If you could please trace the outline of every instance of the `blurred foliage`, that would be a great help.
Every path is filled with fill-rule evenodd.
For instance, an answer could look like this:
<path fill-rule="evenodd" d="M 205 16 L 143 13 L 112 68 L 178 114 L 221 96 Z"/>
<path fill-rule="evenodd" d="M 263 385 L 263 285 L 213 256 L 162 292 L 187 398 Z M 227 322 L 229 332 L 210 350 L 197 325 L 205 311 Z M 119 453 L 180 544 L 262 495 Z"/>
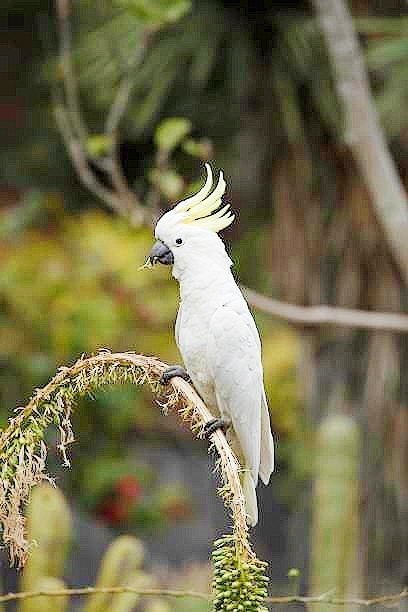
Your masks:
<path fill-rule="evenodd" d="M 127 79 L 132 87 L 132 96 L 122 126 L 128 138 L 139 140 L 150 137 L 160 118 L 175 115 L 185 117 L 193 123 L 195 134 L 208 135 L 230 148 L 231 144 L 229 129 L 239 120 L 239 100 L 250 72 L 251 44 L 242 18 L 209 1 L 195 3 L 191 11 L 187 0 L 147 2 L 136 0 L 118 0 L 110 5 L 102 5 L 79 0 L 74 8 L 81 13 L 81 19 L 77 22 L 74 48 L 76 72 L 81 89 L 81 95 L 86 107 L 94 111 L 87 116 L 93 127 L 102 113 L 108 113 L 121 79 Z M 58 80 L 58 68 L 53 60 L 48 60 L 43 70 L 43 78 L 49 85 Z"/>
<path fill-rule="evenodd" d="M 178 118 L 174 117 L 163 120 L 158 127 L 155 133 L 154 141 L 158 149 L 165 152 L 170 152 L 175 149 L 176 146 L 181 143 L 186 136 L 191 132 L 192 126 L 191 122 L 184 118 Z"/>
<path fill-rule="evenodd" d="M 210 138 L 216 147 L 218 160 L 224 165 L 237 155 L 237 136 L 242 128 L 242 105 L 254 103 L 248 96 L 258 67 L 273 53 L 270 69 L 271 84 L 265 83 L 270 97 L 275 136 L 270 145 L 279 156 L 283 143 L 304 143 L 308 127 L 305 112 L 314 112 L 332 136 L 341 140 L 342 120 L 326 51 L 315 20 L 309 16 L 302 1 L 296 2 L 287 9 L 279 1 L 252 13 L 246 3 L 236 8 L 215 0 L 189 3 L 185 0 L 157 0 L 153 2 L 138 0 L 117 0 L 113 3 L 95 3 L 88 0 L 75 0 L 72 15 L 74 72 L 80 86 L 81 105 L 90 134 L 87 144 L 91 154 L 100 153 L 109 146 L 109 136 L 103 134 L 103 127 L 121 83 L 127 80 L 131 91 L 129 103 L 120 125 L 125 173 L 132 187 L 138 184 L 145 172 L 147 158 L 154 155 L 154 131 L 163 118 L 178 116 L 191 123 L 195 143 L 184 140 L 182 149 L 200 157 L 199 142 L 205 150 L 205 138 Z M 56 58 L 55 18 L 44 1 L 35 3 L 37 28 L 18 26 L 25 32 L 20 53 L 29 47 L 30 53 L 25 62 L 15 67 L 16 83 L 10 78 L 10 88 L 20 91 L 21 99 L 16 101 L 16 129 L 3 130 L 7 149 L 0 152 L 1 175 L 5 181 L 47 188 L 66 187 L 68 204 L 74 207 L 84 202 L 84 194 L 72 177 L 73 173 L 55 128 L 49 91 L 61 84 L 61 69 Z M 356 18 L 355 22 L 367 52 L 367 58 L 381 116 L 390 136 L 403 138 L 406 125 L 406 44 L 407 18 L 376 17 Z M 26 3 L 20 1 L 12 10 L 17 14 Z M 149 22 L 149 10 L 161 17 Z"/>
<path fill-rule="evenodd" d="M 282 47 L 287 49 L 288 71 L 278 77 L 278 93 L 282 92 L 281 107 L 289 141 L 293 140 L 293 134 L 299 135 L 301 131 L 298 126 L 302 124 L 302 109 L 292 84 L 303 83 L 307 85 L 322 120 L 339 141 L 342 137 L 342 120 L 324 41 L 316 20 L 309 17 L 286 18 L 278 23 Z M 364 51 L 375 100 L 383 126 L 389 138 L 393 139 L 397 138 L 406 146 L 407 140 L 405 132 L 407 128 L 408 88 L 408 17 L 387 17 L 371 16 L 355 18 L 354 23 Z"/>
<path fill-rule="evenodd" d="M 191 4 L 189 0 L 115 0 L 116 4 L 127 9 L 141 21 L 148 24 L 159 25 L 176 21 L 185 15 L 191 9 Z"/>

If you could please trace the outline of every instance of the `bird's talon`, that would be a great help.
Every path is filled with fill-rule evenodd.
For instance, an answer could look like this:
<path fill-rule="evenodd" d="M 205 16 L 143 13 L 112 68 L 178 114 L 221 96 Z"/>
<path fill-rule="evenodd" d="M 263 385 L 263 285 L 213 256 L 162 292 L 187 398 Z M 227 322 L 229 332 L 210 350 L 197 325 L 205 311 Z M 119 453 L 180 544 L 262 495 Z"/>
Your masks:
<path fill-rule="evenodd" d="M 229 426 L 228 422 L 224 420 L 215 418 L 205 423 L 203 430 L 204 438 L 209 439 L 213 433 L 219 429 L 225 434 Z"/>
<path fill-rule="evenodd" d="M 180 377 L 187 381 L 187 382 L 192 383 L 191 379 L 185 368 L 179 365 L 174 365 L 167 368 L 162 374 L 158 382 L 163 385 L 167 385 L 173 377 Z"/>

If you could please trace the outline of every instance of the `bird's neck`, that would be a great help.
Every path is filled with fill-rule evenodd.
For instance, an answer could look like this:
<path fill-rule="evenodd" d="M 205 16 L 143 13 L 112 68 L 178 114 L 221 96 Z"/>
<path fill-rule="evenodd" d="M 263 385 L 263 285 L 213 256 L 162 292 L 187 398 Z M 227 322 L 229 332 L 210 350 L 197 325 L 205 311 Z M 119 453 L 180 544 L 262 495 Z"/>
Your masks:
<path fill-rule="evenodd" d="M 208 300 L 212 296 L 221 295 L 238 289 L 230 269 L 229 261 L 202 261 L 195 263 L 190 261 L 187 267 L 179 272 L 175 278 L 178 280 L 180 289 L 180 297 L 182 302 L 198 299 L 204 301 Z"/>

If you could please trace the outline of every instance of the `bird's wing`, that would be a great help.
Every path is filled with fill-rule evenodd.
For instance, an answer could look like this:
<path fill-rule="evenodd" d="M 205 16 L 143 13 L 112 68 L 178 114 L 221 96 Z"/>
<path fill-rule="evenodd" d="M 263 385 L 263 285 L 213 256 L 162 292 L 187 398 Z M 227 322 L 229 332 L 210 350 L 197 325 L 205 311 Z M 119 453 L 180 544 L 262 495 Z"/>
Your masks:
<path fill-rule="evenodd" d="M 222 417 L 231 419 L 232 425 L 242 451 L 246 469 L 250 469 L 255 485 L 257 483 L 260 461 L 261 427 L 261 410 L 263 394 L 263 378 L 260 351 L 248 321 L 229 306 L 223 306 L 216 310 L 210 321 L 207 351 L 207 359 L 212 372 L 218 407 Z"/>
<path fill-rule="evenodd" d="M 250 310 L 247 303 L 240 292 L 239 297 L 234 295 L 234 298 L 223 303 L 225 305 L 230 306 L 233 310 L 243 318 L 248 325 L 252 333 L 260 354 L 261 352 L 261 342 L 258 330 Z"/>
<path fill-rule="evenodd" d="M 261 438 L 260 461 L 260 468 L 259 473 L 264 484 L 268 484 L 271 474 L 274 470 L 275 458 L 273 434 L 271 430 L 270 415 L 267 401 L 265 391 L 263 393 L 261 413 Z"/>
<path fill-rule="evenodd" d="M 274 442 L 271 429 L 269 409 L 265 392 L 263 387 L 261 415 L 261 437 L 260 460 L 260 465 L 259 474 L 264 484 L 268 484 L 270 476 L 274 469 Z M 227 304 L 245 320 L 251 330 L 260 354 L 261 354 L 261 342 L 255 322 L 245 300 L 235 298 Z"/>
<path fill-rule="evenodd" d="M 181 303 L 180 303 L 176 318 L 175 325 L 175 338 L 177 346 L 179 347 L 179 334 L 181 321 L 182 315 L 182 307 Z"/>

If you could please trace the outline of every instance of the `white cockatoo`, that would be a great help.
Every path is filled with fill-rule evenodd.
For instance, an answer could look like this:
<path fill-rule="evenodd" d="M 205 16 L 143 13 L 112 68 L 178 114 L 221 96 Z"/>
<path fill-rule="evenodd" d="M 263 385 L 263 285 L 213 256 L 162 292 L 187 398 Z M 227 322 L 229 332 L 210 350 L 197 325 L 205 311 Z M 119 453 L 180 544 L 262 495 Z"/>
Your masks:
<path fill-rule="evenodd" d="M 274 468 L 274 445 L 266 396 L 264 388 L 260 338 L 255 323 L 244 298 L 230 271 L 232 263 L 217 232 L 229 226 L 234 219 L 229 204 L 221 205 L 226 185 L 221 171 L 216 188 L 211 192 L 213 183 L 211 167 L 206 163 L 207 177 L 205 184 L 197 194 L 179 203 L 159 219 L 155 229 L 156 242 L 149 255 L 149 264 L 158 262 L 172 266 L 172 274 L 179 283 L 180 303 L 175 326 L 175 336 L 186 370 L 176 366 L 170 367 L 163 378 L 167 382 L 173 376 L 187 374 L 215 419 L 207 427 L 207 438 L 218 427 L 226 429 L 228 439 L 242 469 L 241 479 L 245 500 L 248 525 L 255 525 L 259 517 L 255 489 L 259 476 L 266 485 Z"/>

